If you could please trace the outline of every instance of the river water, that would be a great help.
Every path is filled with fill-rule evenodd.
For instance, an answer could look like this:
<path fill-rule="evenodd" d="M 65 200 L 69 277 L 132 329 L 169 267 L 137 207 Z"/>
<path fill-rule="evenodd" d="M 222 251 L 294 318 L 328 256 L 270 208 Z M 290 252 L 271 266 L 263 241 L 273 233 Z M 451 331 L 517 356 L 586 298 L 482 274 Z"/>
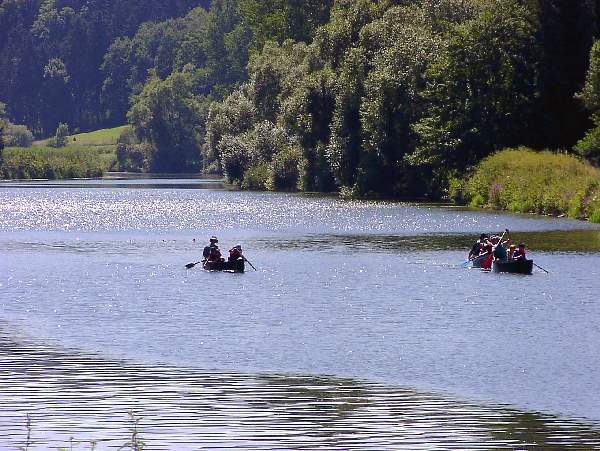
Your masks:
<path fill-rule="evenodd" d="M 146 449 L 395 449 L 600 449 L 600 302 L 600 229 L 584 222 L 405 203 L 344 201 L 333 198 L 288 194 L 231 192 L 208 180 L 154 180 L 0 184 L 0 421 L 0 449 L 72 447 L 76 449 L 116 449 L 129 441 L 135 420 Z M 470 244 L 481 231 L 497 233 L 508 227 L 514 240 L 527 242 L 531 257 L 550 274 L 536 270 L 532 276 L 497 275 L 461 267 Z M 208 236 L 218 234 L 222 250 L 239 243 L 257 270 L 238 275 L 184 269 L 184 264 L 198 261 Z"/>

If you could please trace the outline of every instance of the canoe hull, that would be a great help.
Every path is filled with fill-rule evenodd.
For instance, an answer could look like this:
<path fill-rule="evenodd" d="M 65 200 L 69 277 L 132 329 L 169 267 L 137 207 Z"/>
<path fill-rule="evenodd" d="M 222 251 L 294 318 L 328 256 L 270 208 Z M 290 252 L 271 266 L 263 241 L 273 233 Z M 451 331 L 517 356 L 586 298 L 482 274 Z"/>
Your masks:
<path fill-rule="evenodd" d="M 245 273 L 245 262 L 243 258 L 239 259 L 234 261 L 225 261 L 205 262 L 203 265 L 203 269 L 209 271 L 217 271 L 239 273 Z"/>
<path fill-rule="evenodd" d="M 528 275 L 532 274 L 533 266 L 533 260 L 518 260 L 514 261 L 510 261 L 506 262 L 494 261 L 492 267 L 492 271 L 497 273 L 529 274 Z"/>

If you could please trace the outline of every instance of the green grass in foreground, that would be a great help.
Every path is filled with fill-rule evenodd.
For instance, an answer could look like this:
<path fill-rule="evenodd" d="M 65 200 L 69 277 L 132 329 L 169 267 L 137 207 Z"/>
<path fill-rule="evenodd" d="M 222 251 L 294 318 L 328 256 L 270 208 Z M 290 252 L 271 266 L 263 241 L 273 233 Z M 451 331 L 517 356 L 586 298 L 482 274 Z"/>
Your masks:
<path fill-rule="evenodd" d="M 481 206 L 514 212 L 559 215 L 567 215 L 573 218 L 587 218 L 591 221 L 600 223 L 600 170 L 573 156 L 548 152 L 537 152 L 524 148 L 503 150 L 481 161 L 476 167 L 471 176 L 451 184 L 451 196 L 458 200 L 465 201 L 475 207 Z"/>
<path fill-rule="evenodd" d="M 0 176 L 5 179 L 55 179 L 78 178 L 89 178 L 101 176 L 103 172 L 109 169 L 117 163 L 114 152 L 101 147 L 70 146 L 65 148 L 36 147 L 28 148 L 5 148 L 3 162 L 0 168 Z"/>

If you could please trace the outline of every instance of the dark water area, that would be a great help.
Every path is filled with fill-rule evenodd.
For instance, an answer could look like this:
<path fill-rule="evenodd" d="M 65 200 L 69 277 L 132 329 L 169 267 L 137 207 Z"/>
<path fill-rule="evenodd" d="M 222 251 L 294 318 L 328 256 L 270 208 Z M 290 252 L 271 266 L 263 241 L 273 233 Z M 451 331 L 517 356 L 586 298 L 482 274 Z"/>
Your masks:
<path fill-rule="evenodd" d="M 0 364 L 13 370 L 1 372 L 3 411 L 0 420 L 5 445 L 26 446 L 27 429 L 22 414 L 25 404 L 30 418 L 30 449 L 45 449 L 50 438 L 56 446 L 68 447 L 74 441 L 78 449 L 90 449 L 92 443 L 99 449 L 117 449 L 131 439 L 132 420 L 140 420 L 140 439 L 152 450 L 233 449 L 486 449 L 592 449 L 600 443 L 600 434 L 589 425 L 537 413 L 519 411 L 506 406 L 483 406 L 430 393 L 391 387 L 365 381 L 324 376 L 204 372 L 182 367 L 148 367 L 125 362 L 104 360 L 101 356 L 85 355 L 75 351 L 66 352 L 9 340 L 2 331 L 0 342 Z"/>
<path fill-rule="evenodd" d="M 599 356 L 600 228 L 583 222 L 407 203 L 350 201 L 288 194 L 229 192 L 192 179 L 158 187 L 156 181 L 136 180 L 136 190 L 97 180 L 92 186 L 0 185 L 0 407 L 0 450 L 25 446 L 27 413 L 31 417 L 35 449 L 65 447 L 71 437 L 86 443 L 101 440 L 96 449 L 116 449 L 128 440 L 128 411 L 135 412 L 148 449 L 600 449 L 600 401 Z M 498 275 L 461 267 L 470 244 L 480 232 L 497 233 L 509 227 L 513 241 L 526 241 L 532 258 L 551 273 L 536 270 L 532 276 Z M 185 269 L 184 264 L 198 260 L 207 237 L 217 233 L 223 250 L 239 242 L 258 270 L 236 275 Z"/>

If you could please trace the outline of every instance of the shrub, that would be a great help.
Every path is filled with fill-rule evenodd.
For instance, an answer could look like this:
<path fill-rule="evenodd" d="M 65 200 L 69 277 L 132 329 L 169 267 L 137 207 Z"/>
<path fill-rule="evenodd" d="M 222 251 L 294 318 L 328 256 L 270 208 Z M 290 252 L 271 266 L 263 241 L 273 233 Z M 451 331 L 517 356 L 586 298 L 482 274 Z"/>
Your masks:
<path fill-rule="evenodd" d="M 243 180 L 241 185 L 243 189 L 254 190 L 265 190 L 269 179 L 270 172 L 269 163 L 263 162 L 248 167 L 244 174 Z"/>
<path fill-rule="evenodd" d="M 7 147 L 31 147 L 33 140 L 33 136 L 30 130 L 24 125 L 8 124 L 4 130 L 4 142 Z"/>
<path fill-rule="evenodd" d="M 578 142 L 574 148 L 576 152 L 590 161 L 593 165 L 600 166 L 600 118 L 595 118 L 595 127 L 589 130 L 583 138 Z"/>
<path fill-rule="evenodd" d="M 599 192 L 600 178 L 600 171 L 592 166 L 573 156 L 548 152 L 536 152 L 523 148 L 501 151 L 481 161 L 470 175 L 463 180 L 465 200 L 473 206 L 486 205 L 493 208 L 525 213 L 529 212 L 554 215 L 567 214 L 572 217 L 587 217 L 590 213 L 590 206 L 593 193 Z"/>
<path fill-rule="evenodd" d="M 11 179 L 23 179 L 44 178 L 51 179 L 74 178 L 89 178 L 101 176 L 106 167 L 106 163 L 102 160 L 100 152 L 90 148 L 73 146 L 65 149 L 57 149 L 40 147 L 30 148 L 5 148 L 4 157 L 0 170 L 2 178 Z"/>
<path fill-rule="evenodd" d="M 67 144 L 67 138 L 69 134 L 68 124 L 64 123 L 59 123 L 59 124 L 56 131 L 55 138 L 55 147 L 59 148 L 61 147 L 65 147 Z"/>
<path fill-rule="evenodd" d="M 245 172 L 249 164 L 250 158 L 250 154 L 252 150 L 252 142 L 246 134 L 237 136 L 225 135 L 218 144 L 222 168 L 227 182 L 235 184 L 241 183 Z"/>
<path fill-rule="evenodd" d="M 297 191 L 300 180 L 300 167 L 305 164 L 302 149 L 297 146 L 290 146 L 274 156 L 269 168 L 269 177 L 267 183 L 267 189 L 277 191 Z"/>
<path fill-rule="evenodd" d="M 131 144 L 123 143 L 118 143 L 116 150 L 116 154 L 119 170 L 133 172 L 141 172 L 148 171 L 150 167 L 153 153 L 150 143 Z"/>

